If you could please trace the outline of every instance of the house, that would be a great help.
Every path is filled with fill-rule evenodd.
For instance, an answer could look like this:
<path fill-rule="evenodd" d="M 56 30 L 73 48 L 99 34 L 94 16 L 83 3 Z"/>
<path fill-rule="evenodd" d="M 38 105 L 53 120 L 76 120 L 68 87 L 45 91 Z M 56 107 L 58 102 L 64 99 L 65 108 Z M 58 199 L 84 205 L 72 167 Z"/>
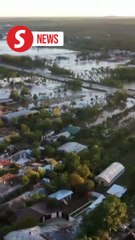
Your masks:
<path fill-rule="evenodd" d="M 38 112 L 38 111 L 35 110 L 31 111 L 33 110 L 21 109 L 23 110 L 12 112 L 10 112 L 3 115 L 2 116 L 1 118 L 6 121 L 8 122 L 12 120 L 13 118 L 17 118 L 30 115 L 30 114 L 34 114 Z"/>
<path fill-rule="evenodd" d="M 16 175 L 8 173 L 9 174 L 6 174 L 0 177 L 0 183 L 7 184 L 12 184 L 16 179 L 17 178 Z"/>
<path fill-rule="evenodd" d="M 11 232 L 7 234 L 4 238 L 4 240 L 23 240 L 21 239 L 30 240 L 45 240 L 44 238 L 40 236 L 41 232 L 41 228 L 37 226 L 35 226 L 35 227 L 27 229 L 20 230 Z"/>
<path fill-rule="evenodd" d="M 53 131 L 49 131 L 43 136 L 43 140 L 48 141 L 50 141 L 55 134 L 55 132 Z"/>
<path fill-rule="evenodd" d="M 106 192 L 109 194 L 117 196 L 119 198 L 120 198 L 126 193 L 127 189 L 126 187 L 123 187 L 119 185 L 115 184 L 113 184 L 109 190 Z"/>
<path fill-rule="evenodd" d="M 10 165 L 11 167 L 12 163 L 12 162 L 8 160 L 0 160 L 0 169 L 8 169 Z"/>
<path fill-rule="evenodd" d="M 62 129 L 62 132 L 69 132 L 70 134 L 70 135 L 74 136 L 75 135 L 79 132 L 81 128 L 76 126 L 69 125 L 69 126 Z"/>
<path fill-rule="evenodd" d="M 25 160 L 30 160 L 31 156 L 32 150 L 28 149 L 24 150 L 22 150 L 17 152 L 10 157 L 11 159 L 12 157 L 13 161 L 18 162 L 16 161 L 22 160 L 23 162 L 23 158 Z"/>
<path fill-rule="evenodd" d="M 38 167 L 39 170 L 48 171 L 46 170 L 50 171 L 53 171 L 54 170 L 54 166 L 50 164 L 46 164 L 48 165 Z"/>
<path fill-rule="evenodd" d="M 63 132 L 53 136 L 51 140 L 51 141 L 55 142 L 61 137 L 65 137 L 66 139 L 70 137 L 70 133 L 65 131 L 66 132 Z"/>
<path fill-rule="evenodd" d="M 29 163 L 30 160 L 25 158 L 21 158 L 15 163 L 18 164 L 20 166 L 24 166 L 28 163 Z"/>
<path fill-rule="evenodd" d="M 68 190 L 60 190 L 48 196 L 50 198 L 56 199 L 58 201 L 66 200 L 70 200 L 73 193 L 72 191 Z"/>
<path fill-rule="evenodd" d="M 69 142 L 62 145 L 63 146 L 58 147 L 58 151 L 62 151 L 70 153 L 70 152 L 74 152 L 78 153 L 82 151 L 87 149 L 87 146 L 76 142 Z"/>
<path fill-rule="evenodd" d="M 99 184 L 103 184 L 104 186 L 108 186 L 110 185 L 117 179 L 122 175 L 125 170 L 125 168 L 122 164 L 118 162 L 115 162 L 113 163 L 98 175 L 95 178 L 95 179 Z"/>

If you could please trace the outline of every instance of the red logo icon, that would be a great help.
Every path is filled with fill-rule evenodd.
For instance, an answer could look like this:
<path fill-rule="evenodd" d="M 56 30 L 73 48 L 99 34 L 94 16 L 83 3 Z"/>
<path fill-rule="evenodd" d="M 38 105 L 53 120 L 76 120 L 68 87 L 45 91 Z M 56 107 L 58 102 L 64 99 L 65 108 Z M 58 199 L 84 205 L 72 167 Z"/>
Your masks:
<path fill-rule="evenodd" d="M 33 35 L 30 29 L 24 26 L 16 26 L 12 28 L 8 33 L 7 38 L 7 42 L 10 48 L 15 51 L 18 52 L 22 52 L 26 51 L 32 46 L 33 42 Z"/>

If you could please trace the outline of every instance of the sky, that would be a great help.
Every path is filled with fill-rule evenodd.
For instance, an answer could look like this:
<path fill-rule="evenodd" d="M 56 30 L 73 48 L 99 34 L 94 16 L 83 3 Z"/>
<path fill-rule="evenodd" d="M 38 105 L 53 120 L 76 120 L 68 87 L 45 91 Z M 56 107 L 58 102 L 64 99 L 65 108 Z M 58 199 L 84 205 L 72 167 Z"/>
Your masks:
<path fill-rule="evenodd" d="M 67 17 L 78 16 L 82 17 L 105 16 L 134 16 L 135 18 L 135 0 L 2 0 L 2 2 L 0 8 L 0 16 L 3 17 L 24 17 L 28 16 L 29 17 L 33 16 L 40 17 L 56 17 L 58 16 L 63 17 L 61 16 Z"/>

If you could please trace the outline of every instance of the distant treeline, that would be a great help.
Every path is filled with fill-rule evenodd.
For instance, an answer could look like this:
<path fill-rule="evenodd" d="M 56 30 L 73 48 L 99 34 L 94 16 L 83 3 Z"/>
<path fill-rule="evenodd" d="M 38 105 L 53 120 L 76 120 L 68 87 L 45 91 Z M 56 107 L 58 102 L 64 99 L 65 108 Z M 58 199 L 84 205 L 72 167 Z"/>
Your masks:
<path fill-rule="evenodd" d="M 124 83 L 128 83 L 135 82 L 135 69 L 134 67 L 130 67 L 127 66 L 123 67 L 119 67 L 110 71 L 110 76 L 107 77 L 101 80 L 101 82 L 108 85 L 117 87 L 121 87 Z"/>
<path fill-rule="evenodd" d="M 45 66 L 46 59 L 41 59 L 37 57 L 36 56 L 33 60 L 31 57 L 27 56 L 13 56 L 5 54 L 0 56 L 0 62 L 7 64 L 8 64 L 19 67 L 26 68 L 30 69 L 38 67 L 39 68 L 44 68 Z"/>

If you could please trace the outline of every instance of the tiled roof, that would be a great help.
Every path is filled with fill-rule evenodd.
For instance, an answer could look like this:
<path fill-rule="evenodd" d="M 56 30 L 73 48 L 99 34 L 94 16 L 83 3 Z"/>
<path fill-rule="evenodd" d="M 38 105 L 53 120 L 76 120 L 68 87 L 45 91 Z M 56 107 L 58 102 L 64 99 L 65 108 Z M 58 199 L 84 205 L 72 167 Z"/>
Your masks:
<path fill-rule="evenodd" d="M 13 163 L 11 161 L 7 160 L 0 160 L 0 166 L 4 166 L 2 167 L 6 166 L 4 167 L 9 166 Z"/>
<path fill-rule="evenodd" d="M 16 176 L 16 175 L 8 173 L 9 174 L 6 174 L 1 177 L 0 176 L 0 181 L 4 181 L 2 182 L 7 181 L 12 181 Z"/>

